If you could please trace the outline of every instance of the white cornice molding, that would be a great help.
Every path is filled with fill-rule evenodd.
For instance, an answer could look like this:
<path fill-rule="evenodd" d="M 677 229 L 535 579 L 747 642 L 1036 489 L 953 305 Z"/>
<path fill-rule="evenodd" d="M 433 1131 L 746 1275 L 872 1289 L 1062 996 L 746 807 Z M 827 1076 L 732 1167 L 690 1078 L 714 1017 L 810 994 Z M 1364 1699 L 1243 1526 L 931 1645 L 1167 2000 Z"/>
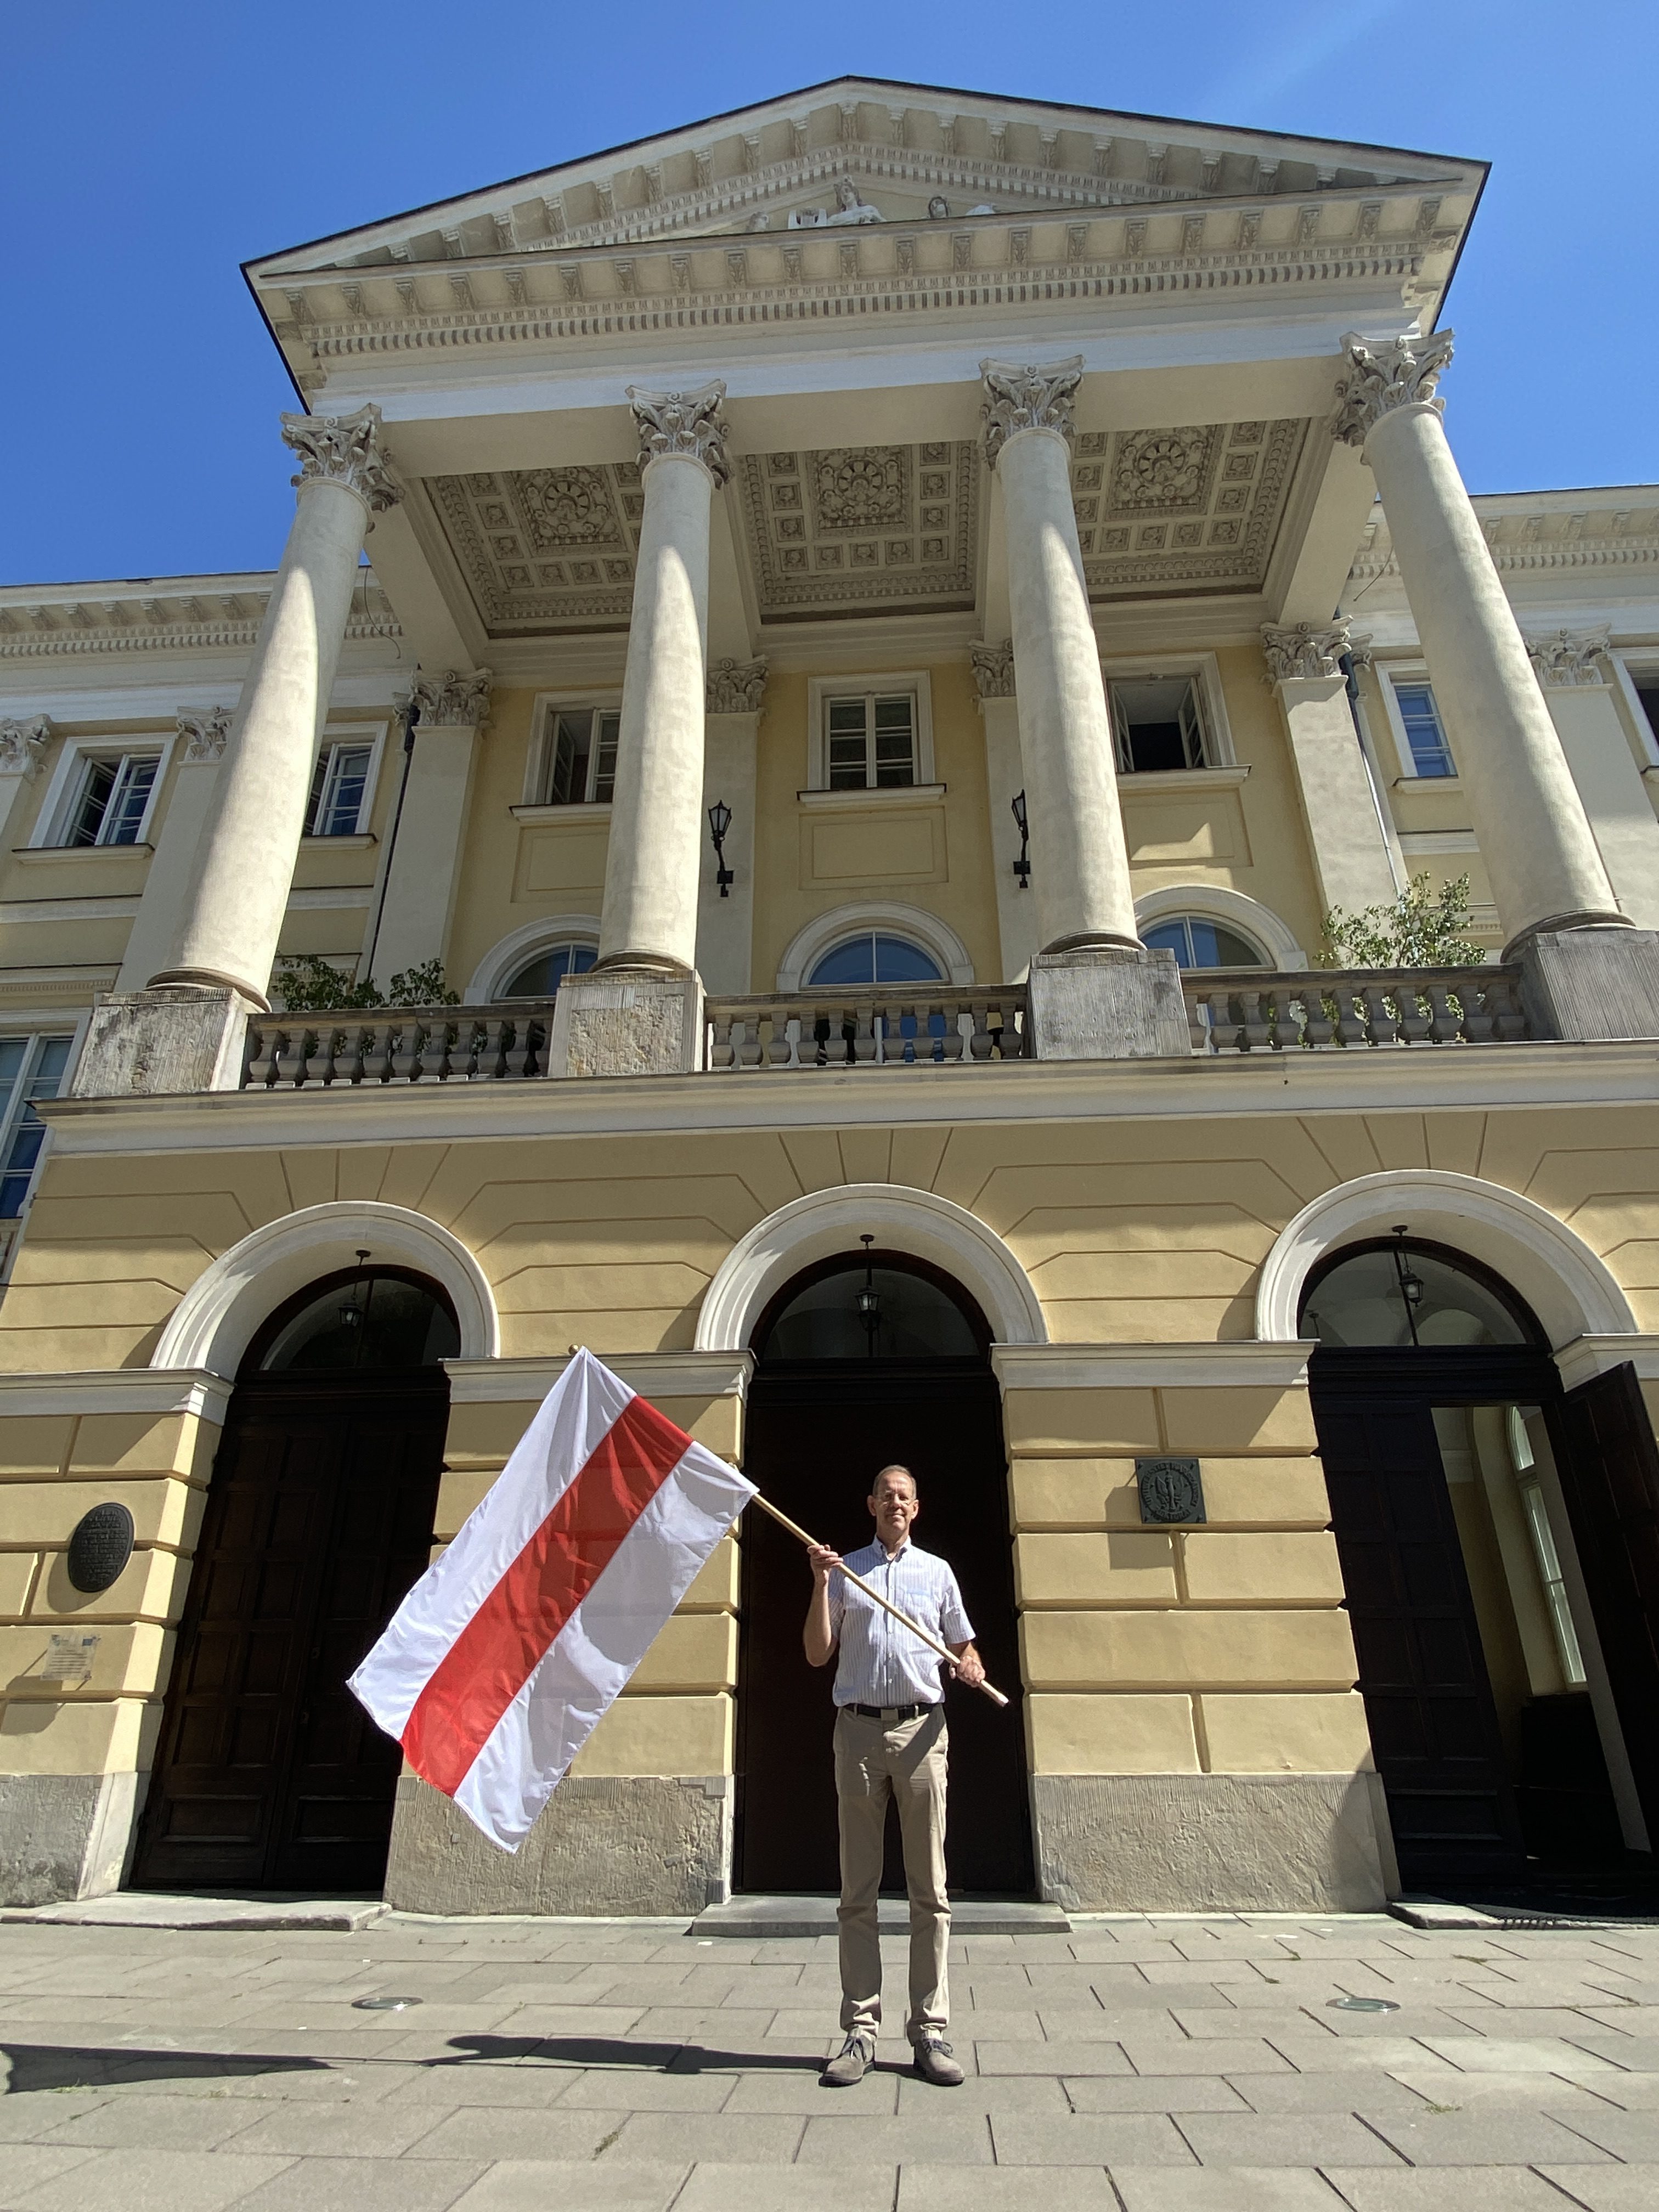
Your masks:
<path fill-rule="evenodd" d="M 178 1413 L 222 1422 L 233 1385 L 228 1379 L 204 1370 L 142 1368 L 52 1374 L 20 1373 L 0 1374 L 0 1416 L 46 1418 L 90 1414 L 161 1416 Z"/>
<path fill-rule="evenodd" d="M 255 575 L 157 580 L 137 583 L 5 588 L 0 591 L 0 661 L 216 650 L 249 651 L 256 641 L 275 577 L 268 573 Z M 347 641 L 401 638 L 402 631 L 384 592 L 372 578 L 364 578 L 355 592 L 344 633 Z"/>
<path fill-rule="evenodd" d="M 1309 1357 L 1317 1347 L 1314 1341 L 1293 1340 L 1280 1341 L 1229 1341 L 1194 1344 L 1096 1345 L 1060 1343 L 1036 1346 L 994 1344 L 990 1359 L 1005 1391 L 1018 1389 L 1276 1387 L 1286 1389 L 1307 1385 Z"/>
<path fill-rule="evenodd" d="M 1649 1042 L 1571 1044 L 1541 1042 L 1374 1051 L 1197 1056 L 1188 1060 L 919 1066 L 878 1075 L 856 1068 L 470 1084 L 205 1092 L 185 1097 L 44 1101 L 39 1106 L 58 1152 L 95 1154 L 234 1150 L 253 1146 L 373 1144 L 659 1133 L 689 1133 L 769 1130 L 1115 1119 L 1199 1120 L 1287 1114 L 1650 1105 L 1659 1082 L 1659 1046 Z"/>
<path fill-rule="evenodd" d="M 648 1400 L 702 1396 L 745 1398 L 756 1361 L 750 1352 L 690 1350 L 647 1354 L 612 1353 L 600 1346 L 590 1347 L 633 1389 Z M 452 1403 L 539 1403 L 569 1364 L 568 1355 L 445 1362 Z"/>
<path fill-rule="evenodd" d="M 1627 1362 L 1634 1367 L 1638 1380 L 1659 1382 L 1659 1334 L 1646 1333 L 1583 1334 L 1564 1345 L 1554 1355 L 1564 1388 L 1570 1390 Z"/>

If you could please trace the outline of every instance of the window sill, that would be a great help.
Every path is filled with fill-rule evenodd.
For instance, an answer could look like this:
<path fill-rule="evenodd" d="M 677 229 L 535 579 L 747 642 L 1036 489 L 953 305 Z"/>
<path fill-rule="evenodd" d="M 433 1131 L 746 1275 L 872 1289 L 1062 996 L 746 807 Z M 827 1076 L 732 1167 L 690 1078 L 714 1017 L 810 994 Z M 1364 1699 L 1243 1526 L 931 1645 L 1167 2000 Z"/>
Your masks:
<path fill-rule="evenodd" d="M 149 842 L 96 846 L 33 846 L 13 849 L 13 859 L 27 864 L 76 862 L 130 855 L 149 858 L 155 848 Z"/>
<path fill-rule="evenodd" d="M 577 820 L 609 822 L 612 810 L 611 802 L 582 801 L 556 804 L 515 805 L 509 809 L 512 817 L 522 823 L 537 823 L 563 822 Z"/>
<path fill-rule="evenodd" d="M 373 848 L 379 841 L 372 831 L 342 835 L 304 835 L 301 841 L 301 850 L 305 851 L 339 851 L 366 850 Z"/>
<path fill-rule="evenodd" d="M 873 805 L 882 806 L 937 801 L 944 798 L 947 787 L 943 782 L 907 786 L 836 789 L 804 789 L 797 791 L 797 800 L 802 805 L 819 810 L 858 809 Z"/>
<path fill-rule="evenodd" d="M 1132 794 L 1157 792 L 1199 793 L 1243 787 L 1251 772 L 1249 765 L 1231 765 L 1195 769 L 1120 772 L 1117 780 L 1120 789 Z"/>
<path fill-rule="evenodd" d="M 1407 775 L 1395 778 L 1392 787 L 1396 791 L 1419 793 L 1428 792 L 1460 794 L 1464 787 L 1457 776 L 1435 776 Z"/>

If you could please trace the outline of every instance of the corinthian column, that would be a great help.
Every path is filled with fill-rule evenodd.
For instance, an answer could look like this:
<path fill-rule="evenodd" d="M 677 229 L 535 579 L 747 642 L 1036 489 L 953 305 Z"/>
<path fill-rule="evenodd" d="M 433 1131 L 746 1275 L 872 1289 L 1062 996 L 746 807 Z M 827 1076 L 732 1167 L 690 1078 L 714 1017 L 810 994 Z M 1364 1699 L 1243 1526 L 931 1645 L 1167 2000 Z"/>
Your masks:
<path fill-rule="evenodd" d="M 1054 365 L 1019 367 L 992 361 L 982 362 L 986 452 L 1001 479 L 1006 514 L 1012 637 L 1039 933 L 1045 951 L 1058 951 L 1095 945 L 1139 945 L 1118 799 L 1109 720 L 1086 589 L 1069 477 L 1073 402 L 1084 365 L 1080 356 Z"/>
<path fill-rule="evenodd" d="M 1014 684 L 1040 952 L 1030 962 L 1031 1048 L 1037 1058 L 1072 1059 L 1177 1054 L 1191 1049 L 1174 956 L 1143 947 L 1138 937 L 1106 699 L 1088 599 L 1070 483 L 1073 404 L 1084 366 L 1081 356 L 1047 367 L 982 362 L 986 456 L 1002 482 Z"/>
<path fill-rule="evenodd" d="M 263 1009 L 304 822 L 315 750 L 325 721 L 365 538 L 374 517 L 402 496 L 385 466 L 379 409 L 370 404 L 348 418 L 283 416 L 282 437 L 301 458 L 295 514 L 201 832 L 194 874 L 164 966 L 149 979 L 152 985 L 229 988 Z"/>
<path fill-rule="evenodd" d="M 659 394 L 628 389 L 640 440 L 644 501 L 623 694 L 598 968 L 687 975 L 695 969 L 701 855 L 711 495 L 729 477 L 720 407 L 726 386 L 714 381 L 694 392 Z"/>
<path fill-rule="evenodd" d="M 383 982 L 409 969 L 447 958 L 477 763 L 489 711 L 492 672 L 485 670 L 417 677 L 410 697 L 418 716 L 405 737 L 405 762 L 394 847 L 388 852 L 377 928 L 373 934 L 369 974 Z M 449 976 L 450 986 L 460 988 L 465 980 Z"/>
<path fill-rule="evenodd" d="M 1376 478 L 1403 582 L 1450 742 L 1510 955 L 1535 934 L 1626 926 L 1516 622 L 1445 436 L 1436 385 L 1452 353 L 1452 334 L 1443 331 L 1424 339 L 1411 334 L 1376 349 L 1349 335 L 1333 434 L 1358 448 Z"/>

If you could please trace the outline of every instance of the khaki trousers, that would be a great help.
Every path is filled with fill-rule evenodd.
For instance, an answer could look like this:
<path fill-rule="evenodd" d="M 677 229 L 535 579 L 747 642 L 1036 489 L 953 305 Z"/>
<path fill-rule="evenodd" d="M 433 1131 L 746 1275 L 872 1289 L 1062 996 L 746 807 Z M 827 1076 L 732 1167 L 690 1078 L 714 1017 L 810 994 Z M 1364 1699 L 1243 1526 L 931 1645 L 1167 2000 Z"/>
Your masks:
<path fill-rule="evenodd" d="M 878 1916 L 888 1798 L 896 1799 L 910 1913 L 908 2036 L 913 2042 L 924 2029 L 942 2028 L 948 2023 L 947 1954 L 951 1924 L 945 1865 L 948 1735 L 942 1706 L 934 1706 L 920 1717 L 889 1725 L 843 1708 L 838 1712 L 834 1739 L 838 1803 L 842 1893 L 838 1915 L 842 2032 L 866 2032 L 874 2039 L 880 2019 L 882 1972 Z"/>

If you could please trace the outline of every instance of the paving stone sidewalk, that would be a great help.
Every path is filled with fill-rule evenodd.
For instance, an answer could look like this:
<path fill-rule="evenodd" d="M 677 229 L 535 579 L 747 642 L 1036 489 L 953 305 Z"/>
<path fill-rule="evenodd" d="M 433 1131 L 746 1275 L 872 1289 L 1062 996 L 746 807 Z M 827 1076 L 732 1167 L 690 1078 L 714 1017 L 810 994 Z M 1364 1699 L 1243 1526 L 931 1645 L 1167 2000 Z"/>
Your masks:
<path fill-rule="evenodd" d="M 1415 1930 L 1382 1916 L 1080 1918 L 1070 1936 L 969 1936 L 952 1947 L 953 2040 L 969 2076 L 957 2092 L 918 2082 L 896 2033 L 856 2090 L 823 2090 L 816 2073 L 834 2037 L 837 1982 L 832 1940 L 700 1941 L 678 1923 L 424 1920 L 387 1915 L 365 1928 L 318 1932 L 0 1925 L 0 2212 L 584 2212 L 591 2206 L 646 2212 L 1080 2212 L 1097 2206 L 1134 2212 L 1397 2212 L 1659 2207 L 1659 1929 Z M 903 1991 L 902 1943 L 886 1944 L 889 1991 Z M 401 2013 L 357 2008 L 384 1996 L 420 1999 Z M 1333 2001 L 1382 1998 L 1397 2010 L 1348 2010 Z"/>

